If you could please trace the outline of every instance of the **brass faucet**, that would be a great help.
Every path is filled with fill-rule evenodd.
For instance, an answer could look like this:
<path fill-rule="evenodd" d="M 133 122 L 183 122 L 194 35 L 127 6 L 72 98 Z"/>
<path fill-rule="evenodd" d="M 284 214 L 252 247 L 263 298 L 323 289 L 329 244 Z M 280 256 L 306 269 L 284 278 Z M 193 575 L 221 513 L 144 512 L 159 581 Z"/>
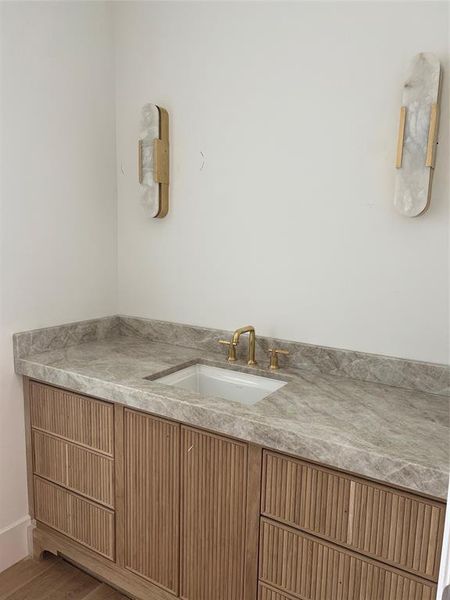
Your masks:
<path fill-rule="evenodd" d="M 234 332 L 232 337 L 230 341 L 220 340 L 219 343 L 224 344 L 229 346 L 228 359 L 229 363 L 230 362 L 236 361 L 236 347 L 240 340 L 240 335 L 247 333 L 249 334 L 248 357 L 247 365 L 255 365 L 257 364 L 255 356 L 256 344 L 256 336 L 254 327 L 249 325 L 238 329 Z"/>

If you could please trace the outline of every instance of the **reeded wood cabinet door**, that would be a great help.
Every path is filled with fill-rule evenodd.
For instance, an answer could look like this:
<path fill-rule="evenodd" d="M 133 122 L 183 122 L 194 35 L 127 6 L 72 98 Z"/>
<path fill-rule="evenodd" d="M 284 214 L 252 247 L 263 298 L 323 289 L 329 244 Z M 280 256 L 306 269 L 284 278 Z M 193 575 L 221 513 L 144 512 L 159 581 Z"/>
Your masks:
<path fill-rule="evenodd" d="M 247 468 L 248 448 L 246 444 L 186 427 L 181 427 L 181 556 L 180 597 L 187 600 L 250 600 L 244 589 L 246 544 L 246 528 Z"/>
<path fill-rule="evenodd" d="M 178 595 L 179 569 L 179 450 L 180 428 L 178 424 L 130 410 L 125 411 L 125 568 Z"/>
<path fill-rule="evenodd" d="M 135 411 L 126 409 L 124 413 L 125 529 L 124 567 L 185 600 L 256 600 L 257 566 L 257 549 L 259 514 L 261 450 L 244 443 L 191 428 Z M 246 492 L 252 487 L 251 496 Z"/>

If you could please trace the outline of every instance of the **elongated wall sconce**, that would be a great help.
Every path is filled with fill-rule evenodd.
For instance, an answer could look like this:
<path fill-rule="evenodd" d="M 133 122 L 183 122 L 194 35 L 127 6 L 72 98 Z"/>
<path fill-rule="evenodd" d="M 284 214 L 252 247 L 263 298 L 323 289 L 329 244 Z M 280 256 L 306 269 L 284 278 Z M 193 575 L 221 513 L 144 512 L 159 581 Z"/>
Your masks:
<path fill-rule="evenodd" d="M 421 53 L 414 57 L 409 68 L 403 90 L 397 145 L 396 162 L 397 173 L 396 178 L 394 204 L 399 213 L 405 216 L 412 217 L 418 216 L 425 212 L 429 206 L 431 198 L 432 182 L 435 161 L 439 122 L 439 112 L 441 85 L 441 67 L 437 57 L 429 53 Z"/>
<path fill-rule="evenodd" d="M 143 189 L 143 200 L 145 205 L 149 210 L 151 216 L 155 218 L 162 218 L 167 215 L 169 208 L 169 118 L 166 110 L 153 104 L 146 104 L 142 110 L 141 136 L 138 143 L 138 172 L 139 182 Z"/>

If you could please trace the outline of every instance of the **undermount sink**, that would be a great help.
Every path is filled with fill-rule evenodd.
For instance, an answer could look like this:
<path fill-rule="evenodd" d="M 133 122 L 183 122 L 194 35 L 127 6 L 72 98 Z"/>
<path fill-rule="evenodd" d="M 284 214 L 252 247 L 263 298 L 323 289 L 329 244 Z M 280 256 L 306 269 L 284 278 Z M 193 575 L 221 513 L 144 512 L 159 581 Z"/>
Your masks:
<path fill-rule="evenodd" d="M 252 405 L 287 384 L 287 382 L 266 377 L 200 364 L 195 364 L 154 380 L 160 383 L 177 387 L 203 395 L 219 397 L 223 399 L 239 402 L 246 405 Z"/>

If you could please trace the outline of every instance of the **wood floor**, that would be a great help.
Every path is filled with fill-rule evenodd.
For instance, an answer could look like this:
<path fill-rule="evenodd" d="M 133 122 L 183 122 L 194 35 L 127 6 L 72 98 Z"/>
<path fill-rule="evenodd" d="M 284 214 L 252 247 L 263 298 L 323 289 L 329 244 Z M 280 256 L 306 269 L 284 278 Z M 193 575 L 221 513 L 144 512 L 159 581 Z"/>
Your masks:
<path fill-rule="evenodd" d="M 102 583 L 60 558 L 50 556 L 39 562 L 29 558 L 25 559 L 0 574 L 0 600 L 128 600 L 126 597 L 107 585 Z"/>

